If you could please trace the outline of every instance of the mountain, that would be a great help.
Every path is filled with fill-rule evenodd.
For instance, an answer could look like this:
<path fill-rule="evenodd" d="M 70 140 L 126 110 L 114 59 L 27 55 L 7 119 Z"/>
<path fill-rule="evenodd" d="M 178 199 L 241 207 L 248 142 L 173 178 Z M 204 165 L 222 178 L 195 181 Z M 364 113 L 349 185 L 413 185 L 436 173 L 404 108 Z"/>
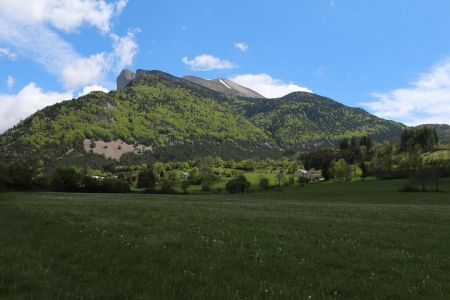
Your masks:
<path fill-rule="evenodd" d="M 256 92 L 248 88 L 235 83 L 227 79 L 220 78 L 213 80 L 209 80 L 193 76 L 184 76 L 183 79 L 190 81 L 202 86 L 210 89 L 230 96 L 237 97 L 259 98 L 263 98 L 265 97 Z"/>
<path fill-rule="evenodd" d="M 0 161 L 36 161 L 40 159 L 45 163 L 52 164 L 61 160 L 90 164 L 105 164 L 103 156 L 131 163 L 155 160 L 182 160 L 211 155 L 227 158 L 256 157 L 265 157 L 275 155 L 280 151 L 270 135 L 256 126 L 232 106 L 241 100 L 226 96 L 198 85 L 162 72 L 138 70 L 134 79 L 129 82 L 126 88 L 108 93 L 94 92 L 77 99 L 66 101 L 44 108 L 5 132 L 0 138 Z"/>
<path fill-rule="evenodd" d="M 0 136 L 0 162 L 23 161 L 33 162 L 50 166 L 75 163 L 81 166 L 101 166 L 117 163 L 120 159 L 121 164 L 141 163 L 158 160 L 186 160 L 210 155 L 236 159 L 250 158 L 279 157 L 287 150 L 305 150 L 317 147 L 334 146 L 340 139 L 370 134 L 377 141 L 397 141 L 404 124 L 378 118 L 359 108 L 348 107 L 331 99 L 310 93 L 296 92 L 277 99 L 265 99 L 250 90 L 228 81 L 210 81 L 176 77 L 160 71 L 137 70 L 137 72 L 123 71 L 118 79 L 118 90 L 107 93 L 94 92 L 76 99 L 68 100 L 42 109 L 10 129 Z M 214 82 L 209 88 L 204 82 Z"/>
<path fill-rule="evenodd" d="M 331 99 L 307 92 L 296 92 L 277 99 L 247 99 L 248 104 L 244 106 L 246 116 L 257 126 L 268 132 L 281 147 L 299 150 L 310 149 L 314 147 L 324 147 L 336 145 L 342 139 L 355 136 L 370 135 L 377 141 L 381 142 L 385 140 L 392 141 L 397 141 L 404 125 L 400 123 L 379 118 L 360 108 L 354 108 L 346 106 Z"/>
<path fill-rule="evenodd" d="M 425 126 L 427 127 L 434 128 L 436 131 L 438 135 L 439 141 L 442 144 L 450 144 L 450 126 L 446 124 L 423 124 L 425 125 L 416 126 L 419 127 Z"/>

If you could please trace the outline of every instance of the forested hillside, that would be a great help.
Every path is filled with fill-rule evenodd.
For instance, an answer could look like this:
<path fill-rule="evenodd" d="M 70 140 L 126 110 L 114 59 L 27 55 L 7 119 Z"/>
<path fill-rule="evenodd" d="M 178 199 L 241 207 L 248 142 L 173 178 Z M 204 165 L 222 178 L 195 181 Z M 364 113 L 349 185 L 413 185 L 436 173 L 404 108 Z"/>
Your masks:
<path fill-rule="evenodd" d="M 319 147 L 335 146 L 341 139 L 369 135 L 376 141 L 398 141 L 403 124 L 378 118 L 361 109 L 348 107 L 330 99 L 309 93 L 297 92 L 275 99 L 232 97 L 197 84 L 159 71 L 138 70 L 134 79 L 123 89 L 107 93 L 93 92 L 77 99 L 68 100 L 46 108 L 34 114 L 0 136 L 0 162 L 30 162 L 49 165 L 61 164 L 98 165 L 112 164 L 119 160 L 123 163 L 130 164 L 155 161 L 185 160 L 208 155 L 234 159 L 278 157 L 288 150 L 301 151 Z M 445 135 L 447 127 L 437 131 Z"/>

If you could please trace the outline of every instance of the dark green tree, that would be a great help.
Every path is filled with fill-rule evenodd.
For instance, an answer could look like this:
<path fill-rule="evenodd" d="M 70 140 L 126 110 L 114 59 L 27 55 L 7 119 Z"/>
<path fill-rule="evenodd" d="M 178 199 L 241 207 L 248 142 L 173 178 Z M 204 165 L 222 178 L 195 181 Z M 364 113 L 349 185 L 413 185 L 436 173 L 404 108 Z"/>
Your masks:
<path fill-rule="evenodd" d="M 233 194 L 241 193 L 241 194 L 246 192 L 250 188 L 251 184 L 243 174 L 242 174 L 227 182 L 225 189 L 230 193 L 235 193 Z"/>
<path fill-rule="evenodd" d="M 148 168 L 147 170 L 143 171 L 142 171 L 138 174 L 137 185 L 138 188 L 153 189 L 156 185 L 156 179 L 152 168 Z"/>

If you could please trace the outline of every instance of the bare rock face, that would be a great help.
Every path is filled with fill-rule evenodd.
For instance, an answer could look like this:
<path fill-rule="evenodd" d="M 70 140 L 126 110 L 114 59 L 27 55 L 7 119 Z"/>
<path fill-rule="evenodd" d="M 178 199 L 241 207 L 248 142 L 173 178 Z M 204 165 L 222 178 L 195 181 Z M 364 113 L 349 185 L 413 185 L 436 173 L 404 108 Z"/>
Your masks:
<path fill-rule="evenodd" d="M 124 69 L 117 78 L 116 80 L 117 86 L 117 90 L 123 89 L 135 78 L 136 74 L 130 71 L 131 70 Z"/>

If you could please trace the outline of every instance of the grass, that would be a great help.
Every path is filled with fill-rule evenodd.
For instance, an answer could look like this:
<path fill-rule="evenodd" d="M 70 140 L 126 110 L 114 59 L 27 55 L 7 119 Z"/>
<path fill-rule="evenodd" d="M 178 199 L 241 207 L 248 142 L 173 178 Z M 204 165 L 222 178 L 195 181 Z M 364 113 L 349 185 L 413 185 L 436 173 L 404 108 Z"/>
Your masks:
<path fill-rule="evenodd" d="M 123 299 L 398 299 L 449 299 L 450 293 L 450 193 L 401 193 L 397 191 L 404 182 L 395 180 L 318 184 L 297 188 L 238 196 L 230 195 L 138 195 L 35 193 L 0 193 L 0 298 L 51 299 L 91 299 L 100 298 Z M 443 189 L 450 190 L 450 179 L 443 183 Z"/>

